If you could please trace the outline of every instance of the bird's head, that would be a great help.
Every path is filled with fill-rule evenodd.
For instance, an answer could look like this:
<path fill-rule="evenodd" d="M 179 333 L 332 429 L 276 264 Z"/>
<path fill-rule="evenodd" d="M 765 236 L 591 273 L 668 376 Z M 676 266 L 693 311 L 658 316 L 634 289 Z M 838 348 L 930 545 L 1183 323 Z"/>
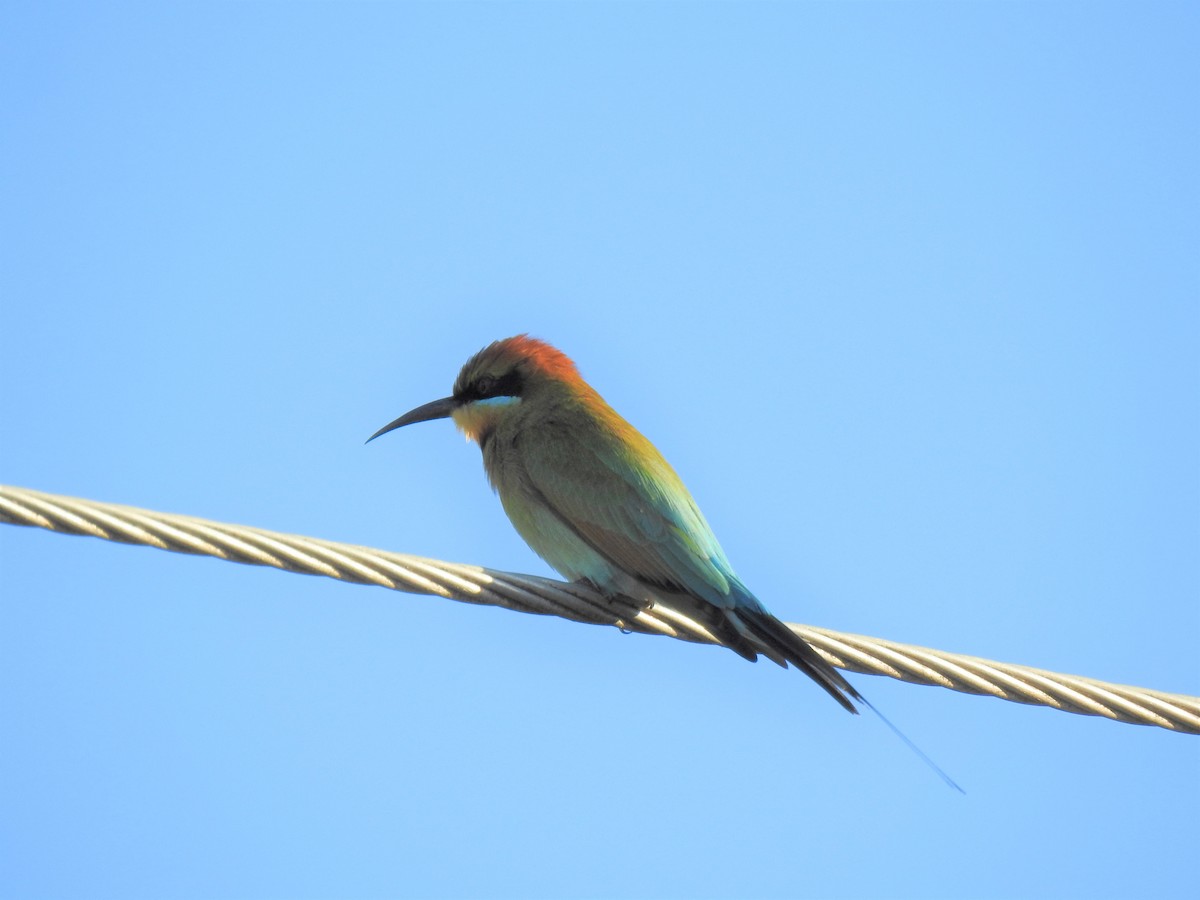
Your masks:
<path fill-rule="evenodd" d="M 396 419 L 372 435 L 368 442 L 388 432 L 413 423 L 450 417 L 468 438 L 481 443 L 503 418 L 512 413 L 521 403 L 538 401 L 556 388 L 569 388 L 583 384 L 573 362 L 564 354 L 547 343 L 524 334 L 492 343 L 472 356 L 463 367 L 454 384 L 452 395 L 423 405 Z"/>

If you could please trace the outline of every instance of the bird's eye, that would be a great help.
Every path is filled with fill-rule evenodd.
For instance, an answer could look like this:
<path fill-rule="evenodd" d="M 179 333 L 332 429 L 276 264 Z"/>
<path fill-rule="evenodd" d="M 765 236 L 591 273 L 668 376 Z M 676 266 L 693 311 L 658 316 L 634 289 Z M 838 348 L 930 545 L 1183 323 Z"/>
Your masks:
<path fill-rule="evenodd" d="M 491 375 L 482 375 L 476 382 L 475 387 L 480 397 L 487 398 L 495 388 L 497 383 L 496 378 Z"/>

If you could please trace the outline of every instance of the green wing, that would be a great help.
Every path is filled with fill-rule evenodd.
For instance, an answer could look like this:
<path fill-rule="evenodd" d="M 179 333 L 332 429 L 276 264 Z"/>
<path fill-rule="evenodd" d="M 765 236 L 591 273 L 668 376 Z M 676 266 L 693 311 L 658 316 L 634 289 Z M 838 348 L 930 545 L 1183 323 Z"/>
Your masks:
<path fill-rule="evenodd" d="M 523 434 L 519 454 L 525 464 L 526 484 L 540 495 L 541 500 L 577 535 L 618 568 L 651 585 L 688 593 L 722 607 L 738 605 L 743 591 L 715 537 L 680 478 L 651 443 L 622 421 L 620 431 L 558 427 L 546 422 L 541 428 L 555 430 L 554 436 Z"/>

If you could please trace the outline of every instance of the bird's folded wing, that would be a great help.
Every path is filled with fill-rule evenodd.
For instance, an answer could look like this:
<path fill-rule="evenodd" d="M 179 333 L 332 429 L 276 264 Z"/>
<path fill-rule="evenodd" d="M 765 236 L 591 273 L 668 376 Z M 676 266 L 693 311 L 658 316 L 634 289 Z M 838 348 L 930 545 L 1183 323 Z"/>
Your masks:
<path fill-rule="evenodd" d="M 732 570 L 709 526 L 675 472 L 648 441 L 639 434 L 618 440 L 596 432 L 582 434 L 564 428 L 551 440 L 522 440 L 521 454 L 526 468 L 526 483 L 541 495 L 542 500 L 568 527 L 620 569 L 649 584 L 697 596 L 718 606 L 733 606 L 740 600 Z"/>

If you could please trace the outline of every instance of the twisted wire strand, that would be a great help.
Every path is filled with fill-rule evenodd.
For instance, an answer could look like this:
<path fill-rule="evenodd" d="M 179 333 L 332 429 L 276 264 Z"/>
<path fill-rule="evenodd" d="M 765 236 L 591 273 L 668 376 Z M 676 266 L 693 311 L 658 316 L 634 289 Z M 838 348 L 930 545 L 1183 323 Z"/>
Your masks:
<path fill-rule="evenodd" d="M 536 614 L 554 615 L 578 622 L 616 626 L 626 631 L 665 635 L 694 642 L 720 643 L 699 624 L 662 605 L 644 606 L 629 598 L 604 596 L 586 586 L 271 531 L 0 485 L 0 522 L 33 527 L 264 566 Z M 1178 732 L 1200 734 L 1200 697 L 1127 686 L 859 635 L 787 623 L 834 666 L 856 672 L 892 677 L 910 683 L 924 684 L 1136 724 L 1151 725 Z"/>

